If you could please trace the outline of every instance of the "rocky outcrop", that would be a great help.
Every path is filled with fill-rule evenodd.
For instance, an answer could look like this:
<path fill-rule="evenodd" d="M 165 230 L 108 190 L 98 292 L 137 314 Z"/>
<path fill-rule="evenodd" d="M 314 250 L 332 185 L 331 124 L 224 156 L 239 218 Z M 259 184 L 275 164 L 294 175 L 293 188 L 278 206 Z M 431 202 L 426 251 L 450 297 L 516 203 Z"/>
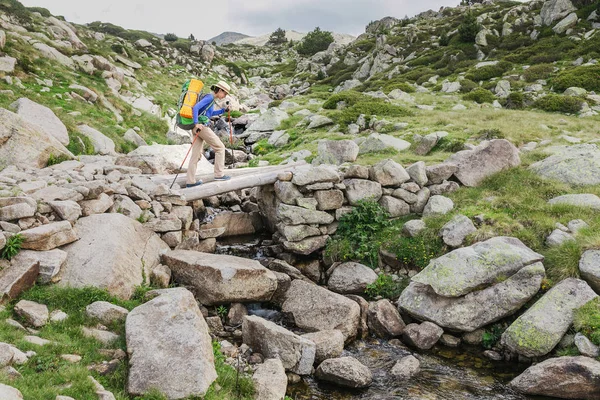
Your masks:
<path fill-rule="evenodd" d="M 343 332 L 346 343 L 356 337 L 360 316 L 360 308 L 358 304 L 341 295 L 332 292 L 322 287 L 299 280 L 293 280 L 284 300 L 282 311 L 290 316 L 298 327 L 312 332 L 316 331 L 337 329 Z"/>
<path fill-rule="evenodd" d="M 596 292 L 596 293 L 600 293 L 600 250 L 589 250 L 584 252 L 581 258 L 579 263 L 579 267 L 581 278 L 585 280 Z"/>
<path fill-rule="evenodd" d="M 267 358 L 278 358 L 282 363 L 284 368 L 289 371 L 302 375 L 307 375 L 311 373 L 313 364 L 315 359 L 316 349 L 315 343 L 303 337 L 297 335 L 284 328 L 262 318 L 257 316 L 245 316 L 242 327 L 243 341 L 255 351 L 260 353 Z"/>
<path fill-rule="evenodd" d="M 600 184 L 600 149 L 594 144 L 587 144 L 568 147 L 557 148 L 552 155 L 531 165 L 530 169 L 539 175 L 545 178 L 559 181 L 573 185 L 595 185 Z"/>
<path fill-rule="evenodd" d="M 573 315 L 575 310 L 598 296 L 585 281 L 573 278 L 568 278 L 556 285 L 514 322 L 509 327 L 503 334 L 501 338 L 501 343 L 512 351 L 527 357 L 538 357 L 548 354 L 558 344 L 573 322 Z"/>
<path fill-rule="evenodd" d="M 487 177 L 506 169 L 520 165 L 519 151 L 513 144 L 506 140 L 501 139 L 499 140 L 492 140 L 488 142 L 484 142 L 472 150 L 466 150 L 458 152 L 445 161 L 456 165 L 458 169 L 454 174 L 464 186 L 477 186 Z"/>
<path fill-rule="evenodd" d="M 319 364 L 327 359 L 340 357 L 344 349 L 344 336 L 342 332 L 338 330 L 325 330 L 317 332 L 302 335 L 302 337 L 315 343 L 316 347 L 315 363 Z"/>
<path fill-rule="evenodd" d="M 566 16 L 571 12 L 576 11 L 576 7 L 574 7 L 570 0 L 551 0 L 544 2 L 540 14 L 543 25 L 552 25 L 553 22 L 558 20 Z"/>
<path fill-rule="evenodd" d="M 166 253 L 163 257 L 163 264 L 170 267 L 175 281 L 190 288 L 202 304 L 206 305 L 223 304 L 235 302 L 269 301 L 277 288 L 277 279 L 273 272 L 262 266 L 258 261 L 227 255 L 218 255 L 185 250 L 176 250 Z"/>
<path fill-rule="evenodd" d="M 471 332 L 514 313 L 524 305 L 539 291 L 545 272 L 543 265 L 539 262 L 522 268 L 508 279 L 482 290 L 476 290 L 463 296 L 455 298 L 438 295 L 431 286 L 413 282 L 403 291 L 398 301 L 398 308 L 418 319 L 431 321 L 442 327 L 456 331 Z"/>
<path fill-rule="evenodd" d="M 75 225 L 75 229 L 80 237 L 78 241 L 63 248 L 69 255 L 61 273 L 61 280 L 60 285 L 76 287 L 94 286 L 106 289 L 112 294 L 124 298 L 128 298 L 133 294 L 135 287 L 142 284 L 143 280 L 142 269 L 149 278 L 152 269 L 159 264 L 159 254 L 168 250 L 167 246 L 156 234 L 144 227 L 140 223 L 120 214 L 99 214 L 79 219 Z"/>
<path fill-rule="evenodd" d="M 27 98 L 20 98 L 10 106 L 15 110 L 16 114 L 28 120 L 31 124 L 36 126 L 39 130 L 49 136 L 53 137 L 65 146 L 69 144 L 69 138 L 67 129 L 60 119 L 55 115 L 53 111 L 46 107 L 34 102 Z"/>
<path fill-rule="evenodd" d="M 494 283 L 501 276 L 510 276 L 526 266 L 543 260 L 543 256 L 534 252 L 517 239 L 508 237 L 496 237 L 466 248 L 461 248 L 431 261 L 425 269 L 412 278 L 413 282 L 431 286 L 438 295 L 449 297 L 457 297 L 465 295 L 476 289 Z"/>
<path fill-rule="evenodd" d="M 280 400 L 284 398 L 286 394 L 288 379 L 285 373 L 285 370 L 280 359 L 276 358 L 268 359 L 256 369 L 252 378 L 254 385 L 256 399 L 267 400 Z"/>
<path fill-rule="evenodd" d="M 530 395 L 555 397 L 567 399 L 595 399 L 600 398 L 600 362 L 588 357 L 580 356 L 576 357 L 567 357 L 551 358 L 529 368 L 510 382 L 510 386 L 520 392 Z"/>
<path fill-rule="evenodd" d="M 63 144 L 53 136 L 49 135 L 46 131 L 42 131 L 36 126 L 30 123 L 20 116 L 7 110 L 0 108 L 0 158 L 5 165 L 13 165 L 26 166 L 36 168 L 42 168 L 46 166 L 50 157 L 56 157 L 63 156 L 71 159 L 75 157 L 63 146 Z"/>
<path fill-rule="evenodd" d="M 127 391 L 132 395 L 142 395 L 155 388 L 170 399 L 182 399 L 191 396 L 204 396 L 217 375 L 214 365 L 213 349 L 206 322 L 192 294 L 183 288 L 157 290 L 152 293 L 158 296 L 131 311 L 127 317 L 125 328 L 130 367 L 128 376 Z"/>

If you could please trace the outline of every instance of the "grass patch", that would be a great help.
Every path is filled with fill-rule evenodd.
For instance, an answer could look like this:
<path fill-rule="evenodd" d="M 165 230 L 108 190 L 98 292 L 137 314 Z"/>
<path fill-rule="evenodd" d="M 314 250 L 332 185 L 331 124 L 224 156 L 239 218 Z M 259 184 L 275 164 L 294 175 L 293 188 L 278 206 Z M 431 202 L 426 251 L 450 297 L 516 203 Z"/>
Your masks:
<path fill-rule="evenodd" d="M 24 377 L 11 382 L 6 375 L 0 375 L 0 382 L 13 386 L 21 391 L 25 399 L 54 400 L 57 395 L 70 396 L 79 400 L 98 400 L 92 384 L 87 378 L 90 374 L 96 379 L 119 400 L 162 400 L 167 398 L 156 392 L 137 397 L 129 396 L 126 391 L 128 367 L 127 361 L 123 360 L 115 371 L 105 376 L 101 376 L 95 372 L 88 371 L 87 366 L 91 364 L 111 360 L 101 354 L 99 350 L 108 347 L 126 349 L 124 335 L 125 331 L 124 322 L 112 324 L 108 328 L 122 337 L 112 346 L 106 346 L 95 340 L 84 337 L 81 330 L 81 326 L 93 326 L 97 323 L 86 316 L 85 307 L 94 301 L 107 301 L 131 310 L 142 303 L 141 297 L 135 297 L 131 300 L 121 300 L 98 288 L 75 289 L 52 286 L 35 286 L 19 298 L 38 302 L 47 305 L 50 311 L 60 309 L 68 314 L 69 318 L 63 322 L 49 323 L 41 329 L 39 336 L 57 344 L 40 347 L 23 341 L 25 333 L 5 323 L 6 318 L 19 319 L 12 311 L 15 301 L 5 310 L 0 313 L 0 341 L 13 344 L 23 351 L 34 350 L 37 354 L 24 365 L 15 367 Z M 219 376 L 216 382 L 221 390 L 216 391 L 217 385 L 213 384 L 204 399 L 209 400 L 252 399 L 253 389 L 251 381 L 245 377 L 240 377 L 240 396 L 238 397 L 236 387 L 236 370 L 225 364 L 224 356 L 219 352 L 218 345 L 213 345 L 215 356 L 215 365 Z M 61 358 L 61 354 L 79 354 L 83 360 L 77 364 L 70 364 Z"/>
<path fill-rule="evenodd" d="M 595 298 L 574 312 L 574 326 L 576 330 L 582 333 L 590 339 L 595 345 L 600 345 L 600 298 Z"/>

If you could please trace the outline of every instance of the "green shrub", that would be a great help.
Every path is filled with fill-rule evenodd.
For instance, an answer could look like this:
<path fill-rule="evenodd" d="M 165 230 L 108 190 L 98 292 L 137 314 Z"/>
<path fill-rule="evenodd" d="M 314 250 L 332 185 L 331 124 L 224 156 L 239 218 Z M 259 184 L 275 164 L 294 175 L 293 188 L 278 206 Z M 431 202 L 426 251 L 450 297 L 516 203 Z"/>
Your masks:
<path fill-rule="evenodd" d="M 187 40 L 179 39 L 171 44 L 173 47 L 185 53 L 190 53 L 191 45 L 191 43 Z"/>
<path fill-rule="evenodd" d="M 537 64 L 539 65 L 534 65 L 524 71 L 523 74 L 524 77 L 527 82 L 534 82 L 539 79 L 547 79 L 554 71 L 554 66 L 550 64 Z"/>
<path fill-rule="evenodd" d="M 268 108 L 275 108 L 279 106 L 284 101 L 282 100 L 274 100 L 268 104 Z"/>
<path fill-rule="evenodd" d="M 402 292 L 408 285 L 408 278 L 401 279 L 396 282 L 390 275 L 384 274 L 380 274 L 375 282 L 367 286 L 365 293 L 370 299 L 374 299 L 380 296 L 381 297 L 386 299 L 395 300 L 399 297 Z"/>
<path fill-rule="evenodd" d="M 483 129 L 479 131 L 476 135 L 477 139 L 482 141 L 485 140 L 500 139 L 504 139 L 505 135 L 498 129 L 494 128 L 490 129 Z"/>
<path fill-rule="evenodd" d="M 257 155 L 264 155 L 268 153 L 273 151 L 275 148 L 274 146 L 268 143 L 268 139 L 263 139 L 259 141 L 253 146 L 253 153 Z"/>
<path fill-rule="evenodd" d="M 511 51 L 526 47 L 532 44 L 533 40 L 527 35 L 521 35 L 518 31 L 508 36 L 502 38 L 499 48 Z"/>
<path fill-rule="evenodd" d="M 535 107 L 545 111 L 552 112 L 575 113 L 579 112 L 583 104 L 583 100 L 577 97 L 573 96 L 567 96 L 551 94 L 538 99 L 534 104 Z"/>
<path fill-rule="evenodd" d="M 371 52 L 374 48 L 376 44 L 375 45 L 375 40 L 371 39 L 362 39 L 364 40 L 359 40 L 353 43 L 352 44 L 350 49 L 348 50 L 353 51 L 358 50 L 364 52 Z"/>
<path fill-rule="evenodd" d="M 40 7 L 27 7 L 28 10 L 32 12 L 37 12 L 41 14 L 43 16 L 47 18 L 52 16 L 52 15 L 48 9 Z"/>
<path fill-rule="evenodd" d="M 111 45 L 111 49 L 116 53 L 119 54 L 123 54 L 123 50 L 124 50 L 122 45 L 117 43 L 115 43 Z"/>
<path fill-rule="evenodd" d="M 474 43 L 476 36 L 480 29 L 480 26 L 476 19 L 475 15 L 468 11 L 458 29 L 459 37 L 462 42 L 469 43 Z"/>
<path fill-rule="evenodd" d="M 24 237 L 20 234 L 16 234 L 9 237 L 6 241 L 5 247 L 2 250 L 0 254 L 0 258 L 10 260 L 20 252 L 22 244 L 24 241 Z"/>
<path fill-rule="evenodd" d="M 407 93 L 414 93 L 416 90 L 413 86 L 406 82 L 392 81 L 390 81 L 384 85 L 384 91 L 388 93 L 394 90 L 395 89 L 399 89 Z"/>
<path fill-rule="evenodd" d="M 486 89 L 481 88 L 477 88 L 469 93 L 463 95 L 463 100 L 469 100 L 474 101 L 480 104 L 485 103 L 491 103 L 495 100 L 494 94 L 490 91 Z"/>
<path fill-rule="evenodd" d="M 373 267 L 378 266 L 378 258 L 380 243 L 377 239 L 379 235 L 385 228 L 390 226 L 389 215 L 377 202 L 370 200 L 363 200 L 349 213 L 344 215 L 340 220 L 338 228 L 333 239 L 328 242 L 325 252 L 328 257 L 342 261 L 356 260 Z"/>
<path fill-rule="evenodd" d="M 525 96 L 523 93 L 519 92 L 511 92 L 507 98 L 506 101 L 505 107 L 509 109 L 521 109 L 525 108 Z"/>
<path fill-rule="evenodd" d="M 328 31 L 323 31 L 318 27 L 306 35 L 301 42 L 297 47 L 298 53 L 307 56 L 311 56 L 321 51 L 325 51 L 334 40 L 332 33 Z"/>
<path fill-rule="evenodd" d="M 431 152 L 439 151 L 443 151 L 448 152 L 455 153 L 459 151 L 464 150 L 465 143 L 465 139 L 446 136 L 441 138 L 432 149 Z"/>
<path fill-rule="evenodd" d="M 83 135 L 79 133 L 69 133 L 69 144 L 65 147 L 74 155 L 91 155 L 95 154 L 95 149 L 92 142 L 88 137 Z"/>
<path fill-rule="evenodd" d="M 499 77 L 503 75 L 508 70 L 512 69 L 512 64 L 506 61 L 502 61 L 498 63 L 499 64 L 486 66 L 473 70 L 466 75 L 465 78 L 476 82 L 490 79 L 495 77 Z"/>
<path fill-rule="evenodd" d="M 592 341 L 595 345 L 600 345 L 600 297 L 598 297 L 585 304 L 585 305 L 574 312 L 574 326 L 576 330 L 582 333 Z"/>
<path fill-rule="evenodd" d="M 365 100 L 366 95 L 356 91 L 351 90 L 347 91 L 343 91 L 336 94 L 330 96 L 328 100 L 323 103 L 323 108 L 333 110 L 337 108 L 337 104 L 342 101 L 346 103 L 347 106 L 352 106 L 360 102 Z"/>
<path fill-rule="evenodd" d="M 460 92 L 463 93 L 468 93 L 475 89 L 479 87 L 478 84 L 473 81 L 469 79 L 463 79 L 463 80 L 459 82 L 461 83 L 461 87 Z"/>
<path fill-rule="evenodd" d="M 164 36 L 164 40 L 168 42 L 174 42 L 178 40 L 178 38 L 176 34 L 172 33 L 168 33 Z"/>
<path fill-rule="evenodd" d="M 500 339 L 504 330 L 502 326 L 498 324 L 493 324 L 490 328 L 486 329 L 483 335 L 482 339 L 482 343 L 485 348 L 490 349 L 494 347 L 494 346 Z"/>
<path fill-rule="evenodd" d="M 68 156 L 63 154 L 56 156 L 55 156 L 51 152 L 48 159 L 47 166 L 50 166 L 62 163 L 62 162 L 67 161 L 71 159 L 72 158 Z"/>
<path fill-rule="evenodd" d="M 578 67 L 562 72 L 555 78 L 550 81 L 554 89 L 561 92 L 570 87 L 580 87 L 590 91 L 600 91 L 600 65 L 595 65 L 591 66 L 584 66 Z"/>
<path fill-rule="evenodd" d="M 439 38 L 439 45 L 443 47 L 445 47 L 449 45 L 450 41 L 450 39 L 446 31 L 442 32 Z"/>
<path fill-rule="evenodd" d="M 396 258 L 406 268 L 412 270 L 422 270 L 429 264 L 431 260 L 442 255 L 445 247 L 441 238 L 436 235 L 431 235 L 426 232 L 415 237 L 405 237 L 400 235 L 390 240 L 386 245 L 386 249 L 396 254 Z"/>

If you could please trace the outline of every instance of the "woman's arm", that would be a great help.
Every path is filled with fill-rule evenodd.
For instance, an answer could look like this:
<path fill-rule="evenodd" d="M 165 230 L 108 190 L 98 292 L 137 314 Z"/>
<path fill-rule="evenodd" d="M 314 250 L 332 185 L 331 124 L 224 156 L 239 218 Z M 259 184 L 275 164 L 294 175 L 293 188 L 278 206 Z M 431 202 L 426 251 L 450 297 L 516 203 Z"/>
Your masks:
<path fill-rule="evenodd" d="M 198 124 L 198 119 L 200 112 L 210 105 L 210 104 L 213 100 L 213 96 L 209 94 L 200 100 L 193 108 L 193 116 L 194 124 Z M 206 112 L 207 117 L 209 117 L 209 112 L 212 107 L 212 105 Z"/>

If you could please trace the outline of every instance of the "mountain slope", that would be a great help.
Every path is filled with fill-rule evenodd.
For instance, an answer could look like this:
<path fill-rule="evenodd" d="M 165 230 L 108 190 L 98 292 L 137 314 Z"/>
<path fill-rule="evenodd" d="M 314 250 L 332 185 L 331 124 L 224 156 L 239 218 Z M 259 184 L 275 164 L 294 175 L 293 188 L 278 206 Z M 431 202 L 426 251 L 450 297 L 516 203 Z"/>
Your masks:
<path fill-rule="evenodd" d="M 244 45 L 264 46 L 268 41 L 272 33 L 267 34 L 255 37 L 250 37 L 236 41 L 236 44 Z M 345 34 L 333 33 L 335 43 L 342 45 L 346 45 L 352 42 L 356 38 L 353 36 Z M 301 33 L 296 31 L 290 30 L 286 30 L 286 37 L 289 41 L 298 42 L 302 40 L 306 35 L 306 33 Z"/>
<path fill-rule="evenodd" d="M 240 33 L 235 32 L 231 32 L 227 31 L 229 32 L 224 32 L 214 37 L 207 40 L 208 43 L 214 43 L 218 46 L 229 44 L 247 38 L 251 38 L 251 36 Z"/>

